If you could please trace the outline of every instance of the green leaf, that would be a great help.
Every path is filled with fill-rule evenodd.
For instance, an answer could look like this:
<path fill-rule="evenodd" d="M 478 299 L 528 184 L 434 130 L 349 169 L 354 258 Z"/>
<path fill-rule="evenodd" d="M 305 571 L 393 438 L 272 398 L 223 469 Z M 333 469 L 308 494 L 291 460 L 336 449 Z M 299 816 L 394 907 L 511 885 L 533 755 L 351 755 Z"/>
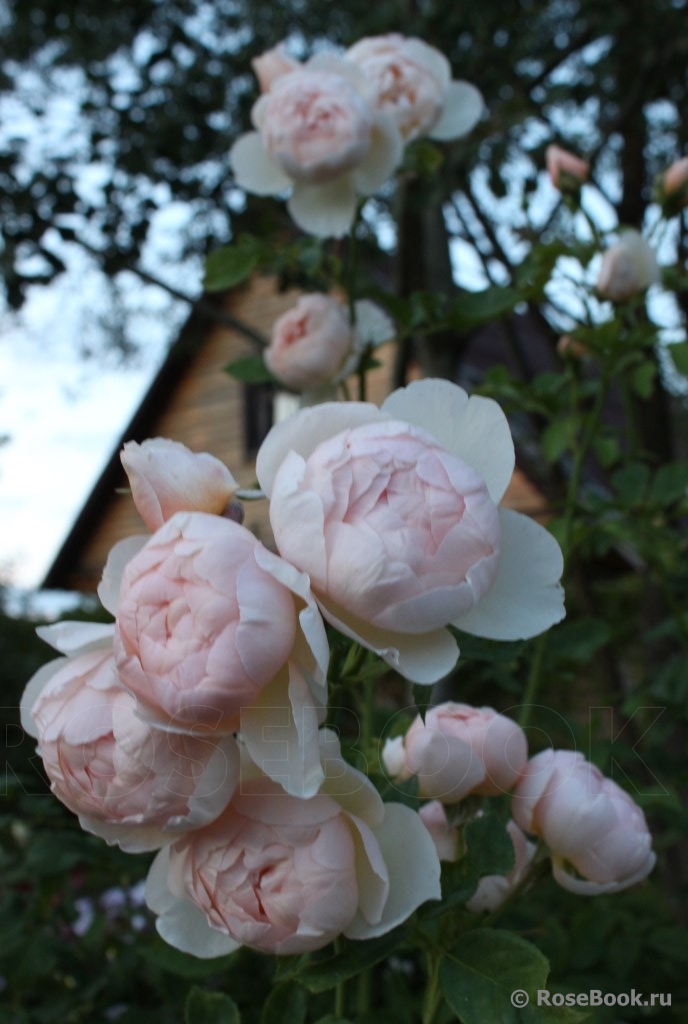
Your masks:
<path fill-rule="evenodd" d="M 673 361 L 677 371 L 682 374 L 688 376 L 688 341 L 669 345 L 666 350 L 668 351 Z"/>
<path fill-rule="evenodd" d="M 504 824 L 495 813 L 488 812 L 480 817 L 476 817 L 465 826 L 462 836 L 466 851 L 457 863 L 442 863 L 442 904 L 429 906 L 421 915 L 428 920 L 440 916 L 449 908 L 465 903 L 474 893 L 481 877 L 492 874 L 504 875 L 513 869 L 515 857 L 513 844 Z"/>
<path fill-rule="evenodd" d="M 662 466 L 658 469 L 650 487 L 649 498 L 650 502 L 661 507 L 666 507 L 686 496 L 688 491 L 688 460 L 671 463 Z"/>
<path fill-rule="evenodd" d="M 615 473 L 612 478 L 612 483 L 623 506 L 627 508 L 632 508 L 643 502 L 650 477 L 650 472 L 647 466 L 637 461 L 624 466 Z"/>
<path fill-rule="evenodd" d="M 304 989 L 294 983 L 287 982 L 272 989 L 264 1006 L 261 1018 L 261 1024 L 304 1024 L 306 1018 L 307 1004 L 307 998 Z"/>
<path fill-rule="evenodd" d="M 548 425 L 543 432 L 541 439 L 542 452 L 546 460 L 553 464 L 573 445 L 578 427 L 578 421 L 576 417 L 569 417 L 562 419 L 556 420 Z"/>
<path fill-rule="evenodd" d="M 451 325 L 460 331 L 484 322 L 502 318 L 509 314 L 522 298 L 521 294 L 514 288 L 494 286 L 477 292 L 466 292 L 452 302 L 450 317 Z"/>
<path fill-rule="evenodd" d="M 204 289 L 209 292 L 228 290 L 245 280 L 255 269 L 259 261 L 259 250 L 255 239 L 248 237 L 242 237 L 236 244 L 219 248 L 207 258 L 205 266 Z"/>
<path fill-rule="evenodd" d="M 340 951 L 315 961 L 306 956 L 292 972 L 292 978 L 310 991 L 316 993 L 326 991 L 388 957 L 406 935 L 406 925 L 402 925 L 381 937 L 363 941 L 341 940 L 344 948 Z"/>
<path fill-rule="evenodd" d="M 552 632 L 553 645 L 556 649 L 557 657 L 580 664 L 588 663 L 604 645 L 610 641 L 613 634 L 610 625 L 603 620 L 592 618 L 583 618 L 556 626 Z"/>
<path fill-rule="evenodd" d="M 329 1014 L 328 1015 L 319 1019 L 315 1024 L 350 1024 L 349 1020 Z"/>
<path fill-rule="evenodd" d="M 253 384 L 273 382 L 274 379 L 265 365 L 261 356 L 247 356 L 235 360 L 224 367 L 224 372 L 243 382 Z"/>
<path fill-rule="evenodd" d="M 606 468 L 610 467 L 618 461 L 620 454 L 619 444 L 614 436 L 601 436 L 593 439 L 593 449 L 597 458 L 602 466 Z"/>
<path fill-rule="evenodd" d="M 155 935 L 152 945 L 141 948 L 141 955 L 143 959 L 156 968 L 166 971 L 177 976 L 191 980 L 207 978 L 212 975 L 222 974 L 227 971 L 234 958 L 234 954 L 212 959 L 200 958 L 184 953 L 165 943 Z"/>
<path fill-rule="evenodd" d="M 425 722 L 426 713 L 432 704 L 432 695 L 433 687 L 428 685 L 414 684 L 412 688 L 413 698 L 415 704 L 423 722 Z"/>
<path fill-rule="evenodd" d="M 184 1010 L 184 1024 L 240 1024 L 240 1016 L 238 1008 L 231 998 L 221 993 L 207 991 L 197 987 L 193 987 L 188 994 Z"/>
<path fill-rule="evenodd" d="M 493 663 L 505 663 L 515 660 L 522 652 L 525 645 L 523 641 L 506 642 L 489 640 L 473 636 L 462 632 L 454 627 L 449 625 L 448 629 L 457 640 L 461 653 L 461 657 L 464 661 L 468 659 Z"/>
<path fill-rule="evenodd" d="M 656 376 L 656 368 L 653 362 L 647 361 L 634 370 L 631 377 L 632 385 L 634 392 L 640 397 L 646 399 L 650 398 L 654 390 L 654 383 Z"/>
<path fill-rule="evenodd" d="M 440 975 L 443 994 L 449 1006 L 463 1024 L 484 1024 L 497 1021 L 501 1024 L 510 1024 L 524 1019 L 511 1001 L 511 994 L 517 990 L 525 991 L 531 999 L 536 998 L 538 989 L 544 989 L 549 969 L 548 961 L 537 948 L 512 932 L 490 929 L 476 929 L 467 934 L 462 945 L 447 955 L 442 965 Z"/>

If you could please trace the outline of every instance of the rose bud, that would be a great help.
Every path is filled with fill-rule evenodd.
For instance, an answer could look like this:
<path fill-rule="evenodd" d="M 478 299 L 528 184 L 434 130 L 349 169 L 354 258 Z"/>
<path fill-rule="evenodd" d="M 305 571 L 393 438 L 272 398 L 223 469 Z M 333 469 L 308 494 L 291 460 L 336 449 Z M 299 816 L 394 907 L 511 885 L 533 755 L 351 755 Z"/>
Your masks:
<path fill-rule="evenodd" d="M 512 802 L 512 814 L 518 825 L 527 832 L 542 837 L 551 850 L 554 879 L 565 888 L 580 895 L 616 892 L 627 888 L 646 878 L 654 866 L 656 858 L 651 848 L 652 841 L 643 812 L 627 793 L 577 752 L 546 749 L 529 761 L 516 788 Z"/>
<path fill-rule="evenodd" d="M 637 231 L 629 230 L 622 234 L 618 243 L 609 248 L 603 255 L 595 290 L 601 298 L 617 302 L 623 302 L 645 291 L 650 285 L 659 281 L 660 272 L 654 251 L 649 244 Z"/>
<path fill-rule="evenodd" d="M 440 800 L 444 803 L 457 803 L 470 794 L 492 796 L 509 791 L 515 784 L 527 760 L 527 744 L 525 733 L 514 721 L 490 708 L 476 708 L 463 704 L 447 702 L 429 709 L 424 721 L 418 715 L 404 737 L 387 743 L 382 754 L 383 763 L 392 776 L 401 781 L 413 775 L 417 775 L 420 796 Z"/>
<path fill-rule="evenodd" d="M 321 294 L 314 294 L 301 297 L 296 306 L 285 313 L 274 323 L 270 344 L 263 354 L 265 364 L 272 374 L 289 387 L 298 391 L 307 391 L 326 385 L 331 382 L 351 351 L 353 338 L 347 309 L 337 300 Z"/>
<path fill-rule="evenodd" d="M 673 216 L 682 210 L 688 203 L 688 156 L 676 161 L 661 175 L 656 179 L 654 198 L 661 204 L 666 215 Z"/>
<path fill-rule="evenodd" d="M 139 444 L 133 441 L 125 443 L 120 458 L 128 477 L 134 502 L 141 517 L 150 530 L 154 531 L 178 511 L 195 511 L 222 514 L 237 488 L 236 481 L 221 461 L 208 453 L 194 453 L 180 443 L 162 438 L 154 438 Z"/>
<path fill-rule="evenodd" d="M 583 183 L 588 180 L 590 169 L 589 163 L 564 149 L 556 145 L 549 145 L 546 150 L 546 167 L 553 185 L 562 192 L 577 192 Z"/>

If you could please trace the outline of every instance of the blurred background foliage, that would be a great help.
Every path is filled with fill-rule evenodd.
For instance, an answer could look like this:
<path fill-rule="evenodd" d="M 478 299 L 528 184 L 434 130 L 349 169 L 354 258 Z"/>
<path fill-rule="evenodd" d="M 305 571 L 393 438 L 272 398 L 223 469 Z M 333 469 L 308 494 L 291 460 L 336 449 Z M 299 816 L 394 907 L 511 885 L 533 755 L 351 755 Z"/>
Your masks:
<path fill-rule="evenodd" d="M 32 286 L 48 284 L 63 272 L 70 245 L 84 249 L 115 287 L 125 270 L 147 275 L 145 258 L 154 214 L 176 202 L 192 212 L 170 262 L 199 259 L 243 233 L 285 239 L 293 232 L 282 206 L 238 193 L 228 172 L 228 148 L 246 126 L 256 90 L 249 59 L 286 37 L 303 57 L 319 47 L 396 29 L 422 38 L 448 55 L 456 76 L 476 83 L 485 96 L 488 114 L 474 133 L 458 144 L 413 147 L 399 185 L 369 203 L 361 233 L 368 292 L 381 288 L 402 332 L 396 377 L 402 382 L 413 359 L 427 372 L 458 379 L 497 398 L 511 416 L 521 460 L 549 500 L 552 528 L 568 546 L 567 620 L 541 641 L 506 646 L 461 637 L 463 658 L 440 695 L 518 715 L 527 693 L 535 693 L 527 724 L 531 748 L 574 745 L 630 791 L 646 811 L 660 863 L 649 883 L 617 896 L 581 900 L 544 878 L 499 920 L 534 942 L 551 961 L 551 991 L 672 993 L 672 1009 L 601 1009 L 592 1021 L 688 1021 L 688 810 L 688 611 L 686 419 L 682 373 L 661 357 L 658 329 L 639 302 L 598 326 L 587 309 L 578 323 L 549 285 L 562 256 L 587 264 L 600 240 L 561 196 L 542 198 L 543 151 L 553 140 L 590 159 L 601 210 L 613 210 L 620 224 L 647 226 L 655 175 L 687 150 L 688 37 L 685 1 L 506 0 L 498 5 L 418 0 L 380 2 L 201 0 L 6 0 L 0 5 L 3 57 L 0 67 L 0 266 L 7 306 L 18 310 Z M 150 857 L 124 855 L 87 835 L 49 793 L 31 742 L 20 730 L 17 710 L 24 684 L 50 653 L 34 636 L 35 622 L 3 612 L 0 623 L 3 694 L 0 793 L 0 1018 L 4 1024 L 74 1024 L 103 1021 L 209 1024 L 240 1019 L 247 1024 L 331 1020 L 332 992 L 316 955 L 311 972 L 244 951 L 218 963 L 197 961 L 165 946 L 154 931 L 140 892 Z M 355 989 L 348 993 L 350 1020 L 416 1024 L 425 980 L 417 955 L 402 948 L 369 969 L 373 1011 L 357 1015 Z M 517 310 L 529 313 L 545 340 L 552 363 L 545 371 L 512 337 L 513 370 L 497 367 L 468 380 L 463 358 L 475 328 Z M 380 679 L 375 739 L 363 753 L 375 771 L 379 736 L 400 728 L 399 707 L 413 708 L 413 695 L 397 680 Z M 685 214 L 674 220 L 667 276 L 677 323 L 687 312 Z M 339 276 L 310 239 L 284 276 L 321 287 Z M 469 249 L 488 290 L 466 301 L 452 273 Z M 67 93 L 74 130 L 53 137 L 44 129 Z M 586 360 L 557 356 L 556 341 L 568 329 L 589 348 Z M 593 435 L 585 439 L 603 372 L 612 382 Z M 570 519 L 563 510 L 577 466 L 579 476 Z M 575 1020 L 513 1012 L 508 1021 Z M 124 350 L 138 342 L 124 333 L 116 339 Z"/>

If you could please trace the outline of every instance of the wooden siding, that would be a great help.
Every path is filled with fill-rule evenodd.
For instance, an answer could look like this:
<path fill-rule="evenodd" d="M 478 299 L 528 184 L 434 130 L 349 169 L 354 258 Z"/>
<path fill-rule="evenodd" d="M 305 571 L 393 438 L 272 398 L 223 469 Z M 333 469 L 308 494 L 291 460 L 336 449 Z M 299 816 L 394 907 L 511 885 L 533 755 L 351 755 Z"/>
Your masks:
<path fill-rule="evenodd" d="M 225 462 L 241 486 L 249 487 L 255 484 L 255 458 L 247 456 L 245 402 L 250 399 L 251 389 L 222 372 L 227 363 L 244 355 L 256 354 L 250 342 L 234 330 L 214 323 L 154 420 L 149 436 L 167 437 L 182 442 L 194 451 L 208 451 Z M 88 535 L 79 538 L 78 553 L 61 577 L 59 586 L 84 592 L 95 591 L 108 553 L 113 544 L 128 536 L 147 532 L 137 514 L 127 487 L 127 481 L 123 469 L 106 496 L 94 526 Z M 248 287 L 234 290 L 227 298 L 225 309 L 246 324 L 269 337 L 274 320 L 294 304 L 299 295 L 294 291 L 279 293 L 272 279 L 256 277 Z M 547 509 L 542 496 L 523 474 L 516 471 L 504 502 L 514 508 L 542 518 Z M 382 365 L 371 372 L 368 379 L 368 399 L 379 405 L 391 389 L 395 346 L 387 345 L 380 350 L 379 357 Z M 267 513 L 267 501 L 258 501 L 245 504 L 245 523 L 266 545 L 273 546 Z"/>

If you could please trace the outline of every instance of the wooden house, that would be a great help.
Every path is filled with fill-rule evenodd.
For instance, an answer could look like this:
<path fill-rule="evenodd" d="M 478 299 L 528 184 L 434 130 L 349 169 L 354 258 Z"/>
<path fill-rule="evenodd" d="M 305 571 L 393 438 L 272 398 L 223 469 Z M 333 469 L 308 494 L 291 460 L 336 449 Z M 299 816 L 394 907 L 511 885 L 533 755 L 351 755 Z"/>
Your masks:
<path fill-rule="evenodd" d="M 170 437 L 197 451 L 208 451 L 225 462 L 241 486 L 250 487 L 255 483 L 255 456 L 275 417 L 275 405 L 283 397 L 270 385 L 243 384 L 223 371 L 228 363 L 239 357 L 256 354 L 256 344 L 246 333 L 269 337 L 274 320 L 297 302 L 298 291 L 279 292 L 274 279 L 256 276 L 249 284 L 232 290 L 216 304 L 206 297 L 193 310 L 113 452 L 42 583 L 45 588 L 74 590 L 86 593 L 96 590 L 109 549 L 119 540 L 145 530 L 131 499 L 119 457 L 123 442 L 154 437 Z M 392 388 L 394 345 L 388 345 L 379 350 L 380 366 L 369 373 L 367 398 L 379 405 Z M 511 506 L 533 514 L 542 514 L 545 502 L 535 487 L 517 469 L 505 502 Z M 245 525 L 269 546 L 272 542 L 265 500 L 245 504 Z M 236 323 L 248 327 L 248 332 L 237 329 Z"/>

